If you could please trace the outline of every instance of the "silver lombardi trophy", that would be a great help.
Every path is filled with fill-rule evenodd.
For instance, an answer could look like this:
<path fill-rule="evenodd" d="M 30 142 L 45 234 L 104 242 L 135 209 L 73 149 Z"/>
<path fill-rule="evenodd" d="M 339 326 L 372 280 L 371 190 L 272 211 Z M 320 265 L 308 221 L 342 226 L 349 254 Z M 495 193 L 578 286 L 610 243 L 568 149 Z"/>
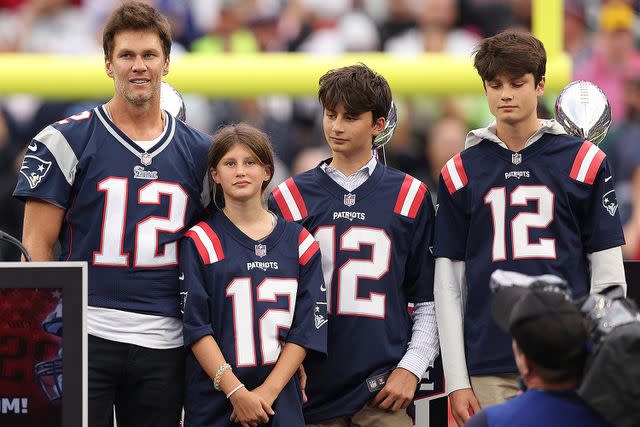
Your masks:
<path fill-rule="evenodd" d="M 171 85 L 163 81 L 161 84 L 160 93 L 160 108 L 168 112 L 173 116 L 181 121 L 185 121 L 186 115 L 185 105 L 182 97 L 178 91 Z"/>
<path fill-rule="evenodd" d="M 611 124 L 611 110 L 609 102 L 603 91 L 596 85 L 588 81 L 580 80 L 569 83 L 562 91 L 556 101 L 555 107 L 556 119 L 563 127 L 568 134 L 587 140 L 597 145 L 604 139 Z"/>
<path fill-rule="evenodd" d="M 386 158 L 384 149 L 384 145 L 385 145 L 391 141 L 394 132 L 397 125 L 397 108 L 395 102 L 392 101 L 390 109 L 386 118 L 385 126 L 383 130 L 374 138 L 373 143 L 373 149 L 375 150 L 378 157 L 382 162 L 384 164 L 386 164 Z"/>

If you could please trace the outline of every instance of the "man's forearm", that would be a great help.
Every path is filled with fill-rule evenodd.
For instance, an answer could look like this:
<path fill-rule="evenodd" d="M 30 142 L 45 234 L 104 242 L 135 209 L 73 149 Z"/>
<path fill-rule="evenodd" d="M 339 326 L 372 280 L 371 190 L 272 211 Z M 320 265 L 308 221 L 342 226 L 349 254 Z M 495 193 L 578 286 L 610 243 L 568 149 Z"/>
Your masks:
<path fill-rule="evenodd" d="M 29 253 L 33 261 L 53 261 L 54 247 L 58 239 L 65 211 L 63 208 L 37 199 L 29 199 L 26 204 L 24 218 L 22 242 Z"/>

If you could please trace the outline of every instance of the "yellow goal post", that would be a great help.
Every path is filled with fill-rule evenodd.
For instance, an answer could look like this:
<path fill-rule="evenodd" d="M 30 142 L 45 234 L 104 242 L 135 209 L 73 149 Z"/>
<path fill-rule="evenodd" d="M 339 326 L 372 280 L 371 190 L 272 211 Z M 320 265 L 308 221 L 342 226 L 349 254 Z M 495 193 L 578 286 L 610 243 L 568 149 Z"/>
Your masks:
<path fill-rule="evenodd" d="M 280 94 L 296 97 L 316 94 L 318 78 L 329 69 L 359 62 L 363 62 L 387 78 L 395 96 L 430 96 L 477 93 L 483 90 L 470 58 L 436 54 L 424 54 L 412 57 L 399 56 L 376 52 L 332 56 L 324 56 L 294 53 L 227 54 L 206 56 L 188 54 L 172 57 L 170 72 L 165 79 L 182 93 L 195 93 L 214 98 L 250 98 L 273 94 Z M 113 81 L 105 75 L 103 57 L 92 56 L 21 54 L 0 54 L 0 97 L 18 93 L 30 93 L 46 99 L 60 99 L 75 100 L 108 98 L 113 92 Z M 533 0 L 532 5 L 532 31 L 545 45 L 548 57 L 547 70 L 547 90 L 558 93 L 571 79 L 571 59 L 563 51 L 563 0 Z"/>

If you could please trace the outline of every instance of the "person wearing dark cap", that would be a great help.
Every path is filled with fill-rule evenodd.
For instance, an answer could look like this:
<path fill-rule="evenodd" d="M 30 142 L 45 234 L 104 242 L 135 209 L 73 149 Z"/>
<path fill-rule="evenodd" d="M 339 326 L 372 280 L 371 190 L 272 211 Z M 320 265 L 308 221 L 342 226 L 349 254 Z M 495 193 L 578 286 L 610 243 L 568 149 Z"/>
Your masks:
<path fill-rule="evenodd" d="M 542 426 L 548 427 L 563 426 L 599 427 L 610 425 L 579 398 L 576 392 L 588 353 L 588 335 L 585 322 L 580 312 L 571 301 L 565 281 L 554 275 L 532 276 L 498 270 L 491 277 L 491 287 L 494 293 L 491 309 L 493 317 L 499 327 L 510 333 L 513 339 L 512 346 L 517 366 L 522 380 L 524 392 L 518 396 L 501 404 L 490 407 L 474 415 L 464 426 L 479 427 L 519 426 L 517 427 Z"/>

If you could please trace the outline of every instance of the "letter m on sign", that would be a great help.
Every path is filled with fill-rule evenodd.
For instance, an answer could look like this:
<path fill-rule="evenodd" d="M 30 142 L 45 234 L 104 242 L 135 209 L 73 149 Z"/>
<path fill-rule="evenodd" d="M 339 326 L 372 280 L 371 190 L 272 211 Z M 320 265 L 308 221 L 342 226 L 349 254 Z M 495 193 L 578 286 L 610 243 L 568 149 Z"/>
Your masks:
<path fill-rule="evenodd" d="M 9 411 L 13 411 L 15 414 L 20 413 L 20 399 L 18 398 L 8 399 L 10 398 L 2 398 L 1 405 L 1 411 L 4 415 L 5 414 L 9 413 Z"/>

